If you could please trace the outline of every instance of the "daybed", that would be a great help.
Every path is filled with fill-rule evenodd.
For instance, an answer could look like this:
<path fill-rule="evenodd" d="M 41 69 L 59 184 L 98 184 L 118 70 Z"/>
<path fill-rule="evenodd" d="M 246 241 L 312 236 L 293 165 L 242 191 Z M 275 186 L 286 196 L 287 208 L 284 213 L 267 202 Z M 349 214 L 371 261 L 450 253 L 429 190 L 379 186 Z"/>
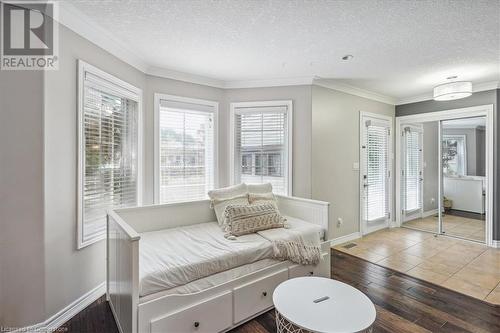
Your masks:
<path fill-rule="evenodd" d="M 223 332 L 241 324 L 273 307 L 272 294 L 277 285 L 289 278 L 311 275 L 330 277 L 330 243 L 326 240 L 328 233 L 328 217 L 329 203 L 293 197 L 277 196 L 279 210 L 287 218 L 292 230 L 320 233 L 322 240 L 321 247 L 322 259 L 318 265 L 301 265 L 286 261 L 279 261 L 272 258 L 272 247 L 268 241 L 257 234 L 244 235 L 234 240 L 226 239 L 216 222 L 216 218 L 208 200 L 174 204 L 158 205 L 114 210 L 108 213 L 107 230 L 107 298 L 120 332 L 163 332 Z"/>

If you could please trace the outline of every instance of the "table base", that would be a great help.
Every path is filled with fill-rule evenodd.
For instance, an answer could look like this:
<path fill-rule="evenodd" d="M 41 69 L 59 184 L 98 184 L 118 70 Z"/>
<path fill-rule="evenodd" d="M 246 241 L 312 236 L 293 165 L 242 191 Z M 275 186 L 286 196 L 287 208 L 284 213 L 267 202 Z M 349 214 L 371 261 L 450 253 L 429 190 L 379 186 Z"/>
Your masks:
<path fill-rule="evenodd" d="M 312 331 L 311 331 L 301 328 L 290 322 L 276 310 L 276 319 L 277 333 L 316 333 Z M 373 324 L 372 326 L 364 330 L 360 331 L 359 332 L 362 333 L 372 333 Z M 357 333 L 357 332 L 353 332 L 353 333 Z"/>

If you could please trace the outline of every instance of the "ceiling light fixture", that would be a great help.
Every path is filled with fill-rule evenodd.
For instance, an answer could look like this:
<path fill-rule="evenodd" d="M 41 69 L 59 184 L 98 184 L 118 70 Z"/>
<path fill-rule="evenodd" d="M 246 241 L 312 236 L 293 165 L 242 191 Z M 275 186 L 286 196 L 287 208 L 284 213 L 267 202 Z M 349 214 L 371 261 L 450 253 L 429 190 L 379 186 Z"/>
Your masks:
<path fill-rule="evenodd" d="M 433 96 L 434 100 L 439 101 L 446 101 L 459 99 L 468 97 L 472 95 L 472 82 L 468 81 L 455 81 L 435 86 L 433 92 Z M 448 78 L 451 79 L 457 79 L 456 75 Z"/>
<path fill-rule="evenodd" d="M 348 54 L 348 55 L 343 56 L 342 59 L 342 60 L 347 61 L 353 59 L 353 55 Z"/>

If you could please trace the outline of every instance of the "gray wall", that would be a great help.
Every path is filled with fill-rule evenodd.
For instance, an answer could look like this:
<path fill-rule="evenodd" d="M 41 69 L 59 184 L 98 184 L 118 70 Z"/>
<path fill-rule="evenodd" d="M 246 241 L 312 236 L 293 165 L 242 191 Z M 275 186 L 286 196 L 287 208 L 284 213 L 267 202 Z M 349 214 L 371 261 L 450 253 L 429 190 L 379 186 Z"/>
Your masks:
<path fill-rule="evenodd" d="M 0 326 L 23 326 L 45 320 L 44 305 L 44 270 L 43 177 L 43 71 L 0 71 L 0 231 Z"/>
<path fill-rule="evenodd" d="M 395 112 L 394 106 L 318 86 L 313 86 L 312 93 L 312 198 L 327 201 L 332 204 L 329 219 L 330 233 L 329 237 L 334 238 L 350 234 L 359 231 L 359 170 L 353 170 L 353 162 L 359 162 L 359 131 L 360 111 L 383 114 L 389 116 L 394 116 Z M 342 226 L 337 227 L 337 218 L 342 218 L 344 222 Z"/>
<path fill-rule="evenodd" d="M 234 102 L 259 101 L 276 100 L 293 100 L 293 122 L 294 126 L 293 133 L 293 181 L 292 188 L 294 196 L 309 198 L 311 197 L 311 94 L 312 86 L 288 86 L 286 87 L 254 88 L 242 89 L 231 89 L 226 91 L 225 105 L 229 108 L 229 103 Z M 221 149 L 226 151 L 226 159 L 223 161 L 224 165 L 220 165 L 226 176 L 226 180 L 225 184 L 229 184 L 229 177 L 228 166 L 229 160 L 227 152 L 229 145 L 229 137 L 225 136 L 223 140 L 219 142 Z M 229 120 L 227 117 L 221 124 L 221 128 L 224 128 L 226 135 L 229 131 Z"/>
<path fill-rule="evenodd" d="M 60 24 L 59 29 L 59 70 L 47 72 L 45 84 L 45 129 L 44 133 L 45 165 L 45 223 L 45 269 L 46 319 L 101 283 L 105 281 L 105 242 L 101 241 L 80 250 L 76 250 L 77 220 L 77 154 L 78 150 L 77 137 L 77 60 L 81 59 L 144 90 L 145 86 L 145 75 Z"/>
<path fill-rule="evenodd" d="M 423 125 L 423 154 L 424 164 L 423 201 L 423 208 L 424 212 L 432 211 L 438 208 L 439 200 L 439 162 L 438 158 L 439 154 L 439 134 L 438 132 L 439 122 L 425 122 Z"/>
<path fill-rule="evenodd" d="M 494 192 L 493 223 L 493 235 L 495 240 L 500 240 L 500 220 L 498 203 L 500 180 L 500 171 L 498 165 L 498 157 L 500 153 L 500 144 L 497 132 L 500 125 L 500 117 L 498 117 L 498 107 L 500 104 L 500 89 L 493 90 L 478 92 L 467 98 L 450 101 L 442 101 L 442 102 L 431 100 L 407 104 L 399 105 L 396 106 L 396 117 L 400 116 L 453 109 L 490 104 L 494 105 L 494 143 L 494 171 L 493 180 L 495 185 L 493 190 Z"/>

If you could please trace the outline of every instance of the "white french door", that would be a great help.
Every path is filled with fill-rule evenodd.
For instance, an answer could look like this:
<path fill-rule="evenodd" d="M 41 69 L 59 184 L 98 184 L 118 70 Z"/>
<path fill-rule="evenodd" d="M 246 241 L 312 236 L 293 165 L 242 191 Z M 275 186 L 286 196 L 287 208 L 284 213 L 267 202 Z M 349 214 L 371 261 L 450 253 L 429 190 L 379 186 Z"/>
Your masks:
<path fill-rule="evenodd" d="M 391 217 L 392 189 L 391 173 L 392 165 L 392 139 L 391 134 L 392 122 L 392 118 L 388 117 L 365 113 L 361 113 L 360 122 L 360 206 L 361 231 L 363 235 L 389 226 Z"/>
<path fill-rule="evenodd" d="M 423 128 L 421 124 L 418 125 L 404 125 L 402 133 L 403 140 L 402 149 L 402 172 L 401 176 L 402 182 L 402 205 L 403 221 L 406 221 L 422 217 L 423 199 Z"/>

